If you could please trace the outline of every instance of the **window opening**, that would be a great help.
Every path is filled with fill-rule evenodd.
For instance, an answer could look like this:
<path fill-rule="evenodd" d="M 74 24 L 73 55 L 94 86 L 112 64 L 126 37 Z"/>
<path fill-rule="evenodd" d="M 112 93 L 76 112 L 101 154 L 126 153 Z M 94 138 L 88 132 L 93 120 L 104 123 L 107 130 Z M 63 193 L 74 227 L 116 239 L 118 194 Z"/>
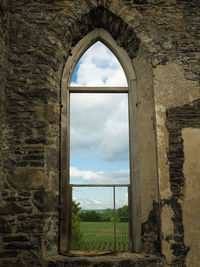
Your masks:
<path fill-rule="evenodd" d="M 137 91 L 135 75 L 131 62 L 127 54 L 123 49 L 119 47 L 108 33 L 102 29 L 96 29 L 82 39 L 73 49 L 72 54 L 68 60 L 64 70 L 62 86 L 62 105 L 61 144 L 61 222 L 60 250 L 63 254 L 68 255 L 69 251 L 72 247 L 71 241 L 72 227 L 72 211 L 73 205 L 72 196 L 74 198 L 76 189 L 82 190 L 87 187 L 91 188 L 100 187 L 112 188 L 112 200 L 113 210 L 115 210 L 114 239 L 117 240 L 118 236 L 117 230 L 119 229 L 118 221 L 123 220 L 128 220 L 130 241 L 130 251 L 140 252 L 141 248 L 141 233 L 140 210 L 140 203 L 138 153 L 137 116 Z M 80 158 L 74 158 L 70 152 L 70 146 L 74 142 L 70 143 L 70 106 L 72 105 L 74 95 L 82 94 L 80 103 L 84 103 L 82 96 L 92 92 L 94 98 L 96 93 L 100 101 L 100 95 L 106 92 L 106 98 L 108 93 L 112 93 L 112 97 L 119 94 L 128 94 L 128 105 L 127 105 L 129 117 L 129 138 L 130 142 L 129 147 L 130 168 L 129 180 L 124 184 L 119 183 L 114 183 L 110 180 L 107 184 L 101 183 L 80 183 L 81 181 L 77 179 L 76 175 L 84 172 L 85 170 L 75 166 L 76 162 L 80 161 Z M 104 40 L 106 44 L 114 50 L 125 68 L 128 79 L 127 81 L 124 72 L 122 78 L 119 74 L 115 75 L 115 79 L 111 80 L 109 76 L 105 76 L 104 73 L 111 74 L 118 70 L 115 63 L 114 65 L 103 66 L 102 54 L 94 51 L 92 57 L 87 57 L 87 53 L 91 49 L 99 45 L 104 45 L 100 42 L 96 43 L 87 50 L 80 59 L 80 57 L 86 48 L 97 39 Z M 126 190 L 128 197 L 127 202 L 129 218 L 119 218 L 118 205 L 117 201 L 121 193 L 118 194 L 118 190 Z M 94 55 L 98 55 L 97 61 L 97 69 L 100 70 L 101 75 L 94 79 L 96 73 L 92 72 L 95 60 Z M 80 67 L 84 70 L 84 64 L 87 75 L 79 76 Z M 92 172 L 97 174 L 109 173 L 108 169 L 98 173 L 98 168 Z M 114 251 L 119 246 L 116 241 L 114 245 Z M 86 83 L 85 76 L 92 78 Z M 87 58 L 86 65 L 84 63 L 84 57 Z M 73 165 L 70 172 L 70 161 Z M 75 68 L 72 74 L 71 67 Z M 75 67 L 74 65 L 78 60 L 78 63 Z M 94 153 L 94 150 L 87 155 Z M 115 171 L 121 174 L 120 170 Z M 93 159 L 90 159 L 91 163 L 93 163 Z M 118 63 L 122 71 L 121 65 Z M 100 251 L 97 255 L 101 255 Z M 90 75 L 88 76 L 88 70 Z M 72 134 L 71 139 L 73 141 Z"/>
<path fill-rule="evenodd" d="M 129 145 L 128 122 L 128 99 L 127 94 L 95 93 L 76 93 L 70 95 L 70 182 L 72 193 L 72 239 L 71 246 L 72 250 L 115 250 L 123 251 L 129 249 L 128 216 L 128 187 L 130 183 L 129 172 Z M 104 45 L 100 42 L 97 42 L 85 52 L 76 66 L 71 79 L 71 86 L 104 86 L 123 85 L 127 86 L 127 82 L 122 67 L 111 51 Z M 121 218 L 119 215 L 122 210 L 127 214 L 122 214 L 127 218 Z M 122 191 L 124 183 L 126 188 L 127 194 Z"/>
<path fill-rule="evenodd" d="M 128 121 L 128 101 L 127 94 L 118 94 L 102 93 L 100 94 L 92 93 L 76 94 L 70 94 L 70 183 L 75 184 L 129 184 L 129 144 Z"/>
<path fill-rule="evenodd" d="M 128 126 L 128 101 L 127 94 L 97 94 L 86 93 L 82 94 L 70 94 L 70 183 L 72 187 L 72 196 L 74 208 L 79 203 L 78 207 L 79 211 L 72 210 L 78 214 L 72 214 L 72 249 L 77 250 L 115 250 L 123 251 L 129 249 L 128 212 L 128 194 L 127 189 L 130 183 L 129 172 L 129 149 Z M 123 216 L 128 217 L 124 220 L 119 215 L 121 209 L 127 212 Z"/>

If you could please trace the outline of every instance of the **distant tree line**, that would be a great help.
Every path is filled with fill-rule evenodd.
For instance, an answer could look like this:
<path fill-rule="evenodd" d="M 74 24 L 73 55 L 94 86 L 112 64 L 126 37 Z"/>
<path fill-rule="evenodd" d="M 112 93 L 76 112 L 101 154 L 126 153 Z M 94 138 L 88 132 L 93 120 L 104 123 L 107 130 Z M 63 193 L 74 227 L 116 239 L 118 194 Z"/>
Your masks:
<path fill-rule="evenodd" d="M 107 222 L 111 221 L 111 217 L 107 216 L 106 216 L 102 213 L 100 213 L 94 210 L 89 210 L 91 211 L 81 212 L 79 216 L 80 216 L 81 223 L 82 222 Z"/>
<path fill-rule="evenodd" d="M 79 215 L 81 222 L 108 222 L 113 221 L 114 215 L 114 210 L 112 209 L 106 209 L 101 212 L 96 211 L 94 210 L 90 210 L 82 212 L 79 213 Z M 116 216 L 118 221 L 123 222 L 127 222 L 128 220 L 128 206 L 126 205 L 122 207 L 117 209 L 116 210 Z"/>

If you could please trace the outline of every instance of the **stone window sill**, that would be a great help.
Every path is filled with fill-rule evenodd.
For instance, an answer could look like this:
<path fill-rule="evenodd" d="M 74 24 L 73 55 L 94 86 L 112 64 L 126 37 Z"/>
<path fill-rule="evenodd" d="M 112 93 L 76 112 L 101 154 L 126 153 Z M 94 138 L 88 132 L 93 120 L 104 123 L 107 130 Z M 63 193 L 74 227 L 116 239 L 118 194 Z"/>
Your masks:
<path fill-rule="evenodd" d="M 49 267 L 54 267 L 52 266 L 61 267 L 81 267 L 85 266 L 106 267 L 127 267 L 131 266 L 144 267 L 157 267 L 164 266 L 164 260 L 162 257 L 140 253 L 135 253 L 126 252 L 122 253 L 117 253 L 114 255 L 109 255 L 88 257 L 73 257 L 67 256 L 55 255 L 46 259 L 46 266 Z"/>

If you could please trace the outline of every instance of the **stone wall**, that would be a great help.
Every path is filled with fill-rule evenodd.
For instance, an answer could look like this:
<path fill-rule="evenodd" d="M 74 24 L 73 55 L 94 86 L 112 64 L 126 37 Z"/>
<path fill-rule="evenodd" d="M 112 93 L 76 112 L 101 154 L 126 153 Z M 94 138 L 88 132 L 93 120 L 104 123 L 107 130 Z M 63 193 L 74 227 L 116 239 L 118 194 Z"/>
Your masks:
<path fill-rule="evenodd" d="M 7 1 L 1 1 L 0 4 L 0 15 L 1 13 L 0 20 L 0 63 L 1 61 L 0 68 L 0 82 L 1 90 L 0 90 L 2 94 L 1 96 L 1 100 L 3 99 L 3 95 L 5 84 L 5 79 L 6 65 L 7 51 L 8 25 L 8 18 L 7 5 Z M 3 115 L 3 109 L 1 112 L 2 112 Z"/>
<path fill-rule="evenodd" d="M 0 1 L 0 118 L 1 116 L 0 133 L 1 153 L 1 159 L 2 159 L 5 148 L 6 147 L 5 142 L 6 125 L 5 123 L 6 119 L 5 114 L 5 102 L 6 104 L 5 97 L 5 92 L 6 72 L 7 54 L 8 34 L 8 22 L 7 1 Z M 3 173 L 3 165 L 1 160 L 0 162 L 0 172 Z M 2 188 L 2 181 L 0 181 L 0 188 Z"/>
<path fill-rule="evenodd" d="M 200 53 L 199 49 L 200 29 L 200 1 L 121 0 L 105 1 L 88 0 L 64 1 L 57 0 L 19 1 L 9 1 L 0 1 L 0 56 L 1 66 L 0 73 L 2 125 L 1 138 L 2 145 L 1 164 L 1 224 L 0 228 L 1 236 L 0 255 L 3 259 L 2 266 L 41 266 L 46 257 L 59 253 L 59 198 L 60 104 L 62 72 L 71 48 L 86 34 L 96 27 L 102 27 L 109 31 L 118 44 L 127 51 L 134 65 L 139 68 L 136 74 L 142 78 L 142 70 L 139 66 L 146 66 L 145 82 L 140 84 L 140 88 L 144 88 L 139 109 L 146 114 L 147 122 L 152 128 L 152 136 L 156 133 L 159 185 L 157 181 L 157 171 L 153 165 L 148 173 L 144 171 L 141 177 L 143 238 L 143 248 L 147 250 L 151 247 L 150 252 L 158 253 L 162 243 L 162 251 L 169 265 L 195 267 L 196 261 L 186 257 L 194 243 L 188 239 L 188 222 L 182 215 L 183 210 L 187 211 L 188 195 L 184 195 L 186 189 L 185 176 L 190 177 L 190 169 L 183 173 L 184 153 L 188 156 L 187 146 L 183 152 L 182 128 L 199 128 L 199 101 L 200 96 L 199 85 L 200 78 L 199 65 Z M 155 105 L 155 111 L 143 110 L 144 102 L 153 100 Z M 146 139 L 142 155 L 148 145 L 148 157 L 155 146 Z M 184 197 L 186 202 L 182 207 Z M 147 77 L 151 77 L 149 84 Z"/>
<path fill-rule="evenodd" d="M 8 40 L 8 31 L 9 19 L 9 15 L 7 7 L 7 1 L 2 0 L 4 1 L 0 1 L 0 116 L 1 120 L 0 127 L 0 141 L 1 145 L 0 152 L 0 191 L 2 192 L 5 185 L 4 182 L 3 178 L 5 174 L 4 169 L 4 164 L 3 160 L 6 154 L 7 147 L 6 140 L 6 131 L 7 133 L 6 118 L 5 110 L 6 106 L 5 93 L 7 62 Z M 0 235 L 11 232 L 11 228 L 1 216 L 0 219 Z M 0 237 L 0 257 L 4 255 L 2 243 L 2 239 Z M 4 202 L 3 201 L 2 198 L 3 198 L 2 194 L 0 194 L 0 203 Z M 9 256 L 9 252 L 7 255 L 9 257 L 12 253 Z"/>
<path fill-rule="evenodd" d="M 199 182 L 197 178 L 199 173 L 198 162 L 198 157 L 194 160 L 194 151 L 199 152 L 199 138 L 198 133 L 200 126 L 200 101 L 197 100 L 190 104 L 187 104 L 182 107 L 172 108 L 167 111 L 167 120 L 166 124 L 169 134 L 169 148 L 167 152 L 168 156 L 168 161 L 170 176 L 170 187 L 172 194 L 170 198 L 161 200 L 164 208 L 166 206 L 171 207 L 171 220 L 173 223 L 173 230 L 165 237 L 165 241 L 169 243 L 170 248 L 173 252 L 174 257 L 173 262 L 181 263 L 184 267 L 184 262 L 186 257 L 187 266 L 194 266 L 198 261 L 198 252 L 197 252 L 199 245 L 196 241 L 196 237 L 188 238 L 189 234 L 194 233 L 195 236 L 199 236 L 199 231 L 196 226 L 198 219 L 195 214 L 198 209 L 198 203 L 197 191 L 199 187 Z M 188 141 L 188 128 L 191 129 L 190 136 L 191 140 Z M 188 154 L 188 147 L 193 148 Z M 190 217 L 191 223 L 188 223 L 187 218 Z M 188 209 L 196 211 L 192 214 Z M 186 255 L 190 250 L 189 257 Z M 194 147 L 193 142 L 195 142 L 196 147 Z M 192 258 L 190 253 L 194 253 Z M 194 136 L 193 132 L 198 134 Z"/>
<path fill-rule="evenodd" d="M 200 187 L 200 182 L 197 178 L 200 172 L 199 168 L 200 168 L 199 156 L 200 146 L 200 128 L 184 128 L 182 131 L 182 135 L 184 147 L 184 157 L 185 159 L 183 167 L 183 171 L 185 179 L 184 197 L 182 201 L 182 208 L 183 210 L 182 219 L 184 227 L 184 239 L 185 245 L 190 247 L 189 253 L 186 258 L 186 264 L 189 266 L 195 266 L 196 262 L 200 262 L 200 258 L 199 251 L 200 245 L 199 234 L 200 230 L 198 226 L 200 220 L 199 205 L 200 197 L 199 193 Z"/>

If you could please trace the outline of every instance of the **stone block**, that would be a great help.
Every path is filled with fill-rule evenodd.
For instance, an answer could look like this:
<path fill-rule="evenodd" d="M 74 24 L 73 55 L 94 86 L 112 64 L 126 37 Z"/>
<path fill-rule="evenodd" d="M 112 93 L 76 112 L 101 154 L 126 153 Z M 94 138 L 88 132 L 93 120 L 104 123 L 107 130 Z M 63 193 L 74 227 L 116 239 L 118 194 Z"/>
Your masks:
<path fill-rule="evenodd" d="M 0 207 L 0 214 L 4 215 L 13 214 L 29 213 L 31 212 L 31 209 L 27 209 L 20 206 L 14 203 L 10 203 L 6 204 Z"/>
<path fill-rule="evenodd" d="M 52 193 L 54 192 L 46 192 L 42 190 L 40 191 L 35 192 L 33 197 L 33 201 L 36 207 L 41 211 L 49 212 L 52 211 L 56 211 L 58 207 L 58 196 L 54 194 Z"/>
<path fill-rule="evenodd" d="M 20 189 L 39 189 L 44 187 L 44 183 L 45 175 L 43 170 L 27 169 L 28 170 L 19 171 L 15 171 L 12 173 L 8 175 L 7 180 L 13 188 Z"/>
<path fill-rule="evenodd" d="M 27 265 L 23 263 L 22 262 L 17 260 L 17 261 L 13 259 L 11 260 L 12 259 L 6 260 L 7 259 L 3 260 L 4 261 L 0 262 L 0 266 L 3 267 L 27 267 Z"/>
<path fill-rule="evenodd" d="M 22 250 L 30 250 L 35 248 L 36 247 L 32 244 L 28 243 L 29 244 L 19 243 L 11 243 L 4 246 L 5 249 Z"/>
<path fill-rule="evenodd" d="M 14 251 L 12 250 L 6 250 L 4 251 L 0 251 L 0 258 L 13 258 L 17 257 L 18 253 L 15 249 Z M 7 264 L 6 266 L 8 266 Z"/>
<path fill-rule="evenodd" d="M 59 155 L 56 149 L 51 148 L 47 148 L 46 151 L 46 157 L 47 169 L 58 168 L 58 164 L 59 160 L 58 162 Z"/>
<path fill-rule="evenodd" d="M 0 219 L 0 233 L 11 233 L 11 227 L 7 221 L 5 219 L 1 218 Z"/>
<path fill-rule="evenodd" d="M 45 112 L 45 116 L 47 120 L 51 123 L 58 123 L 59 121 L 59 111 L 55 109 L 55 105 L 49 104 L 46 107 Z"/>
<path fill-rule="evenodd" d="M 27 236 L 20 235 L 16 235 L 18 236 L 6 236 L 2 238 L 2 241 L 5 242 L 27 242 L 31 240 L 26 237 Z"/>

